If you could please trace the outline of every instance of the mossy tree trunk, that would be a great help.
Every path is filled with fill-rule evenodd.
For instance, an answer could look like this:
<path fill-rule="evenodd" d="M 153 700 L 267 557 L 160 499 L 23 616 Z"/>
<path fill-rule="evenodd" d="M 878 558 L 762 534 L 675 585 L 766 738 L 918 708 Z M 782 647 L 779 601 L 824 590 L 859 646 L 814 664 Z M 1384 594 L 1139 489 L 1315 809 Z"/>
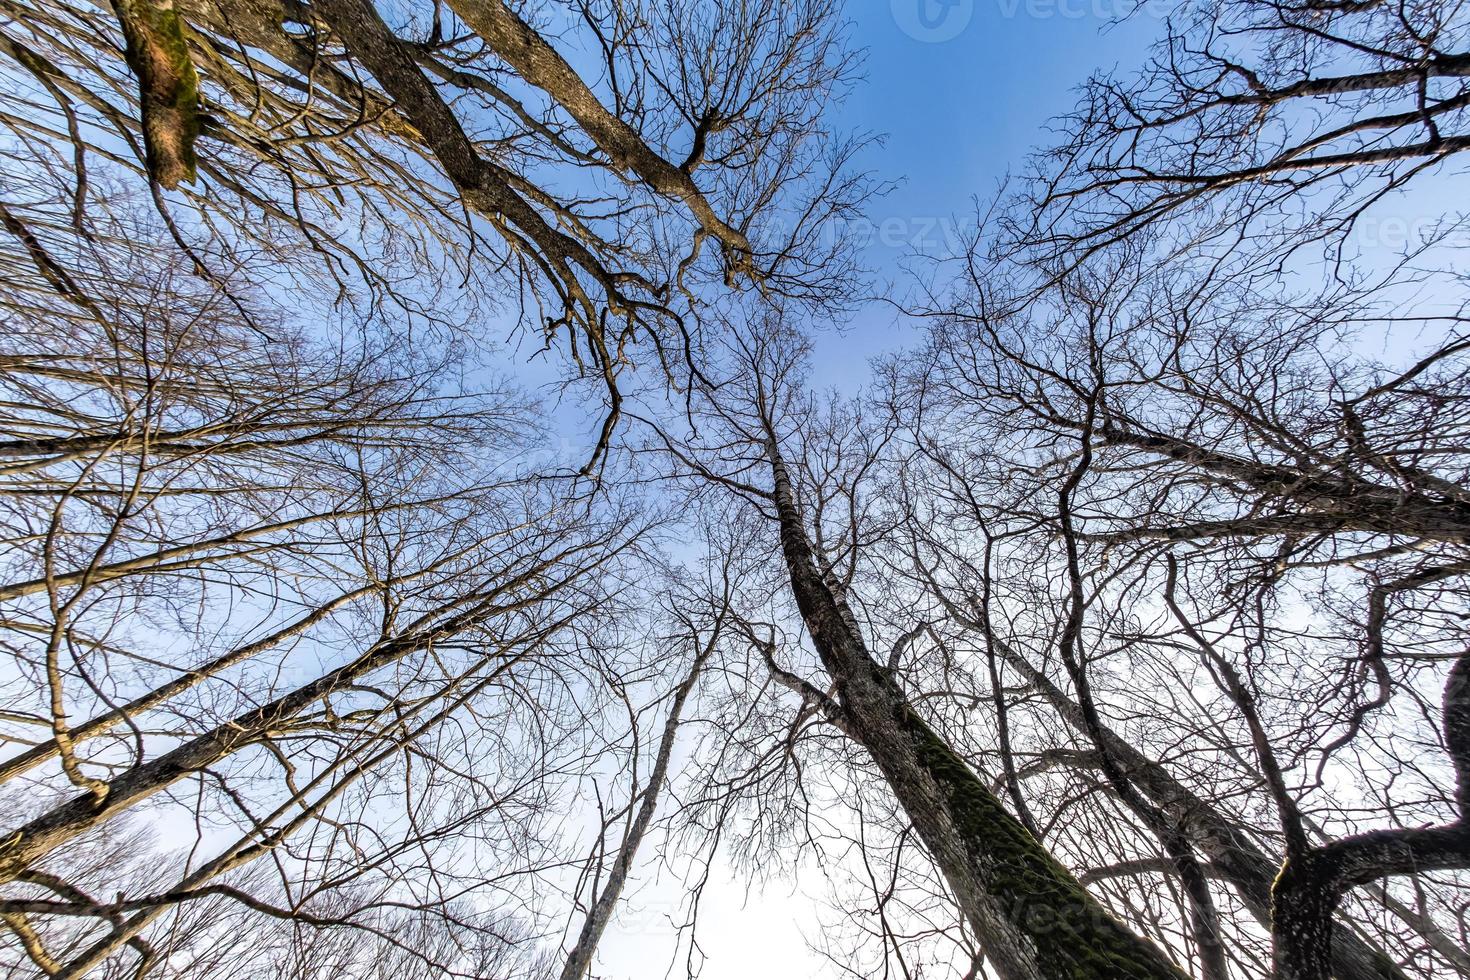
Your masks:
<path fill-rule="evenodd" d="M 195 143 L 200 131 L 199 80 L 188 48 L 187 27 L 172 0 L 114 0 L 114 6 L 126 43 L 125 57 L 138 79 L 143 136 L 149 173 L 161 186 L 171 189 L 195 179 L 197 164 Z"/>
<path fill-rule="evenodd" d="M 818 567 L 795 499 L 790 477 L 772 431 L 765 444 L 773 476 L 773 500 L 779 523 L 783 555 L 794 598 L 822 662 L 832 679 L 845 729 L 867 749 L 914 826 L 1002 980 L 1182 980 L 1183 975 L 1156 946 L 1130 931 L 1109 914 L 1045 848 L 1029 834 L 955 751 L 915 713 L 901 688 L 869 652 L 853 614 L 840 593 Z"/>

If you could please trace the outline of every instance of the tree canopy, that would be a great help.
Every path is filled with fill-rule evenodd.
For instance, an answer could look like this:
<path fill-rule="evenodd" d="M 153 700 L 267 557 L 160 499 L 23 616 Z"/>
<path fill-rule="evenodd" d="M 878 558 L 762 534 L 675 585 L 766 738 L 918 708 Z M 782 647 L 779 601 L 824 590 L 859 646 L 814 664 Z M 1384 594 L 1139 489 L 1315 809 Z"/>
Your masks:
<path fill-rule="evenodd" d="M 1 0 L 0 529 L 0 971 L 13 978 L 591 978 L 609 976 L 599 952 L 654 887 L 671 940 L 645 975 L 702 972 L 705 892 L 717 868 L 802 882 L 833 976 L 1021 980 L 1418 980 L 1470 974 L 1470 357 L 1457 168 L 1470 141 L 1470 17 L 1454 2 L 1187 0 L 1172 8 L 1147 59 L 1094 77 L 999 191 L 983 189 L 952 252 L 890 284 L 865 264 L 859 224 L 896 175 L 866 168 L 877 138 L 838 126 L 841 100 L 867 85 L 842 9 L 812 0 L 458 0 L 380 4 L 364 0 Z M 843 391 L 815 384 L 819 340 L 878 307 L 914 330 Z M 1410 192 L 1435 200 L 1423 232 L 1386 245 L 1362 233 Z M 547 452 L 567 424 L 584 430 L 585 446 Z"/>

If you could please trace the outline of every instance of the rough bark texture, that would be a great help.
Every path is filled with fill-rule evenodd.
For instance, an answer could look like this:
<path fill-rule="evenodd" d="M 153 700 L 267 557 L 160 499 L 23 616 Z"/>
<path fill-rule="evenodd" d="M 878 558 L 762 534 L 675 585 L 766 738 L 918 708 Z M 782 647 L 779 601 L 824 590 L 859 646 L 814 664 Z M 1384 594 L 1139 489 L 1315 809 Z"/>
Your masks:
<path fill-rule="evenodd" d="M 1304 859 L 1288 863 L 1283 869 L 1276 886 L 1276 902 L 1273 912 L 1273 941 L 1278 951 L 1275 974 L 1276 980 L 1325 980 L 1331 973 L 1332 950 L 1334 946 L 1333 925 L 1341 895 L 1330 882 L 1331 873 L 1314 854 Z"/>
<path fill-rule="evenodd" d="M 898 684 L 869 654 L 851 611 L 816 566 L 784 464 L 773 438 L 768 444 L 783 551 L 794 596 L 817 651 L 832 678 L 848 728 L 872 756 L 939 868 L 999 976 L 1008 980 L 1182 980 L 1184 975 L 1153 945 L 1122 926 L 1014 819 L 965 762 L 913 711 Z"/>
<path fill-rule="evenodd" d="M 1353 888 L 1393 875 L 1465 868 L 1470 862 L 1470 827 L 1460 823 L 1431 828 L 1375 831 L 1334 841 L 1285 864 L 1274 886 L 1274 938 L 1275 980 L 1327 980 L 1332 975 L 1335 949 L 1341 943 L 1334 922 L 1341 899 Z"/>
<path fill-rule="evenodd" d="M 115 0 L 114 6 L 126 41 L 125 58 L 139 79 L 141 115 L 147 166 L 152 177 L 163 187 L 171 189 L 196 177 L 195 142 L 200 131 L 199 82 L 188 48 L 185 25 L 172 0 Z"/>

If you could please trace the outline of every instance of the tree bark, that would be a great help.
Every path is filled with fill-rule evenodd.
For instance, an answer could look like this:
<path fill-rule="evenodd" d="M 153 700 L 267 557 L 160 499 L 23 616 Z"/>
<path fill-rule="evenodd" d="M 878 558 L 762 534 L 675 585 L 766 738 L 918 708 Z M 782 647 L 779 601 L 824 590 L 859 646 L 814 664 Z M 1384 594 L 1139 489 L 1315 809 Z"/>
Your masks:
<path fill-rule="evenodd" d="M 1128 771 L 1129 777 L 1175 821 L 1208 859 L 1214 872 L 1231 884 L 1252 916 L 1269 930 L 1273 924 L 1273 886 L 1280 871 L 1280 862 L 1267 855 L 1234 823 L 1180 783 L 1165 767 L 1149 758 L 1106 727 L 1101 734 L 1107 748 Z M 1339 929 L 1331 949 L 1331 975 L 1341 980 L 1407 980 L 1407 974 L 1383 951 L 1368 943 L 1352 930 Z M 1042 672 L 1037 670 L 1014 649 L 996 638 L 995 647 L 1009 664 L 1036 689 L 1071 728 L 1085 735 L 1085 724 L 1080 707 Z M 982 628 L 967 618 L 960 621 L 969 628 Z"/>
<path fill-rule="evenodd" d="M 126 43 L 125 57 L 138 79 L 146 160 L 150 175 L 168 190 L 196 177 L 197 160 L 194 145 L 200 131 L 199 82 L 189 51 L 186 25 L 171 0 L 116 0 L 114 6 Z"/>
<path fill-rule="evenodd" d="M 790 479 L 773 433 L 768 433 L 767 445 L 783 554 L 794 597 L 822 663 L 834 681 L 840 710 L 850 732 L 869 753 L 909 817 L 1000 977 L 1012 980 L 1181 980 L 1185 976 L 1157 947 L 1120 925 L 1019 822 L 950 746 L 919 717 L 891 675 L 872 658 L 846 600 L 817 567 L 793 493 Z"/>

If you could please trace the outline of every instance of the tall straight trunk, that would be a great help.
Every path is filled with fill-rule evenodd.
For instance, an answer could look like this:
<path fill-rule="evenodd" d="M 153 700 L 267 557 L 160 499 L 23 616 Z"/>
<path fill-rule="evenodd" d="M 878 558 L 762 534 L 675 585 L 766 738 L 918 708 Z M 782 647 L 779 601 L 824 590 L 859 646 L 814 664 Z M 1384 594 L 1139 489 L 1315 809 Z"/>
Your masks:
<path fill-rule="evenodd" d="M 772 433 L 766 441 L 782 547 L 792 592 L 822 663 L 832 678 L 846 728 L 869 753 L 912 822 L 1002 980 L 1181 980 L 1184 976 L 1155 945 L 1133 933 L 1112 917 L 1040 843 L 1033 838 L 953 749 L 918 716 L 893 678 L 869 653 L 851 610 L 816 564 L 782 456 Z"/>
<path fill-rule="evenodd" d="M 1212 870 L 1233 887 L 1248 911 L 1267 929 L 1272 928 L 1272 889 L 1282 863 L 1266 854 L 1233 822 L 1178 781 L 1166 768 L 1148 757 L 1110 729 L 1102 729 L 1104 746 L 1128 772 L 1129 778 L 1176 822 L 1209 860 Z M 1407 980 L 1407 974 L 1384 952 L 1368 943 L 1348 927 L 1336 930 L 1332 950 L 1332 974 L 1340 980 Z M 1085 735 L 1087 730 L 1081 708 L 1046 675 L 1035 668 L 1013 648 L 991 636 L 994 648 L 1053 708 L 1070 727 Z M 965 627 L 984 633 L 984 627 L 947 605 Z"/>
<path fill-rule="evenodd" d="M 656 812 L 666 778 L 686 701 L 696 685 L 702 667 L 718 641 L 719 627 L 717 623 L 707 643 L 702 646 L 689 673 L 675 691 L 652 768 L 634 819 L 627 829 L 606 881 L 590 907 L 577 939 L 562 968 L 559 980 L 580 980 L 589 974 L 598 945 L 623 893 L 632 864 Z"/>

